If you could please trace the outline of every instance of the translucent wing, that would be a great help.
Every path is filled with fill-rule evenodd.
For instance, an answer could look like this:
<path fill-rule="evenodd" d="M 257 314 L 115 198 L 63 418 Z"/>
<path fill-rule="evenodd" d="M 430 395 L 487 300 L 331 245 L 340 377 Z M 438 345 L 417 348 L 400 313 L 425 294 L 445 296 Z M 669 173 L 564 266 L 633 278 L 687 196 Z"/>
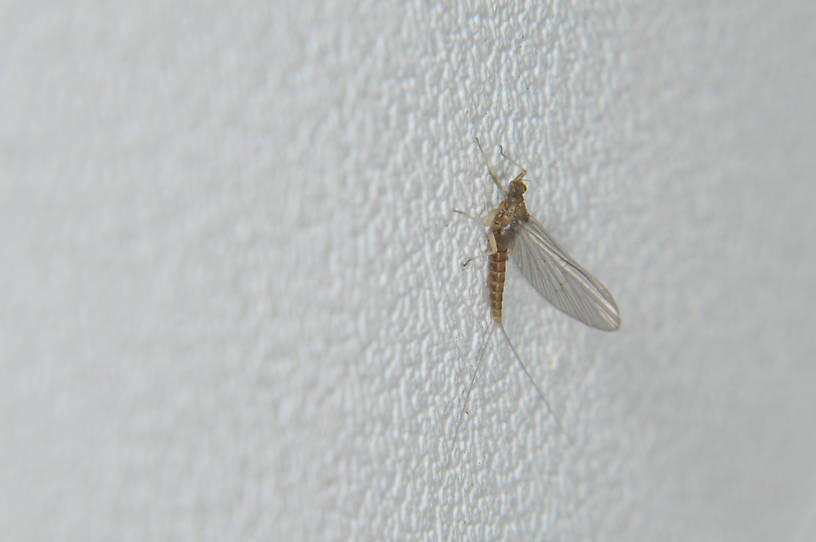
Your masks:
<path fill-rule="evenodd" d="M 508 230 L 508 240 L 511 258 L 533 287 L 558 309 L 589 326 L 605 331 L 614 331 L 620 327 L 619 311 L 615 300 L 607 289 L 572 259 L 554 240 L 535 219 L 515 221 Z"/>

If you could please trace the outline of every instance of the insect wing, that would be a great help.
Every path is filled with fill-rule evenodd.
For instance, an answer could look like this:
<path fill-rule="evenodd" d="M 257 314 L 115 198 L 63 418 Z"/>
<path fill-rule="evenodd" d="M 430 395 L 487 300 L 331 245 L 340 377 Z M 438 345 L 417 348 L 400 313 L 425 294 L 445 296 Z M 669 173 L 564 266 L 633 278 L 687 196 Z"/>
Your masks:
<path fill-rule="evenodd" d="M 537 290 L 556 308 L 589 326 L 605 331 L 614 331 L 620 327 L 619 311 L 615 300 L 607 289 L 572 259 L 555 241 L 534 218 L 514 222 L 509 229 L 509 245 L 511 258 L 533 287 Z"/>

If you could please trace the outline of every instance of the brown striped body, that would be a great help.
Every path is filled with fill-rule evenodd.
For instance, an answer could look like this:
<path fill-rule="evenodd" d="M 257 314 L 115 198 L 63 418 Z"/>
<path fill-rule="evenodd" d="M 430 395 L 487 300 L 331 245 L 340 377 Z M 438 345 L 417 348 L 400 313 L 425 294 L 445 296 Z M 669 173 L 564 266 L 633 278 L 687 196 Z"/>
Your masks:
<path fill-rule="evenodd" d="M 495 253 L 489 255 L 488 274 L 488 283 L 489 287 L 492 316 L 496 323 L 502 323 L 503 294 L 506 276 L 506 267 L 508 256 L 508 250 L 503 241 L 502 234 L 498 233 L 493 235 L 497 245 L 497 249 Z"/>
<path fill-rule="evenodd" d="M 495 250 L 489 254 L 488 281 L 492 316 L 495 322 L 501 324 L 502 318 L 503 295 L 505 283 L 508 252 L 507 236 L 512 233 L 507 230 L 513 223 L 519 220 L 527 220 L 529 217 L 523 197 L 526 187 L 521 180 L 523 173 L 510 183 L 505 199 L 501 202 L 498 208 L 494 211 L 488 235 L 495 245 Z"/>

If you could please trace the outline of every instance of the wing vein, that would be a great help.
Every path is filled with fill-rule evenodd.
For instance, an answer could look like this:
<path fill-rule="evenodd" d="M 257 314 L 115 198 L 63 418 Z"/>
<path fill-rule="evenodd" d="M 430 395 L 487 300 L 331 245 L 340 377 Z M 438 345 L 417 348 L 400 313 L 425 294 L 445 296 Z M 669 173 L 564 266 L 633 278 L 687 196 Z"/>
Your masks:
<path fill-rule="evenodd" d="M 620 321 L 618 307 L 608 290 L 568 255 L 543 228 L 544 227 L 532 218 L 526 221 L 519 221 L 510 226 L 512 232 L 509 243 L 512 257 L 516 265 L 534 288 L 559 310 L 592 327 L 607 331 L 619 329 Z"/>

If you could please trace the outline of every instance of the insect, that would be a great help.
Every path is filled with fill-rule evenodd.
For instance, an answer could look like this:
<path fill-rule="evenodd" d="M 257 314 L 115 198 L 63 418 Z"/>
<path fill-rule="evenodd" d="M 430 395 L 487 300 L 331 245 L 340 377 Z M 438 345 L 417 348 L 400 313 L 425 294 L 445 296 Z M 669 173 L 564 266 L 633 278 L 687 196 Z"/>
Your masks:
<path fill-rule="evenodd" d="M 486 221 L 488 246 L 488 283 L 492 318 L 495 324 L 479 354 L 477 365 L 470 383 L 454 434 L 454 444 L 470 395 L 481 365 L 485 349 L 497 327 L 501 330 L 522 370 L 531 382 L 562 432 L 563 428 L 544 395 L 521 359 L 502 323 L 503 300 L 508 256 L 513 260 L 521 273 L 536 290 L 557 309 L 591 327 L 604 331 L 616 331 L 621 323 L 618 306 L 608 289 L 571 258 L 528 211 L 524 200 L 526 169 L 506 155 L 500 146 L 501 155 L 521 170 L 504 188 L 497 176 L 491 169 L 484 151 L 477 136 L 476 142 L 486 162 L 489 175 L 504 197 L 499 206 L 489 214 Z M 466 267 L 474 258 L 463 263 Z"/>

